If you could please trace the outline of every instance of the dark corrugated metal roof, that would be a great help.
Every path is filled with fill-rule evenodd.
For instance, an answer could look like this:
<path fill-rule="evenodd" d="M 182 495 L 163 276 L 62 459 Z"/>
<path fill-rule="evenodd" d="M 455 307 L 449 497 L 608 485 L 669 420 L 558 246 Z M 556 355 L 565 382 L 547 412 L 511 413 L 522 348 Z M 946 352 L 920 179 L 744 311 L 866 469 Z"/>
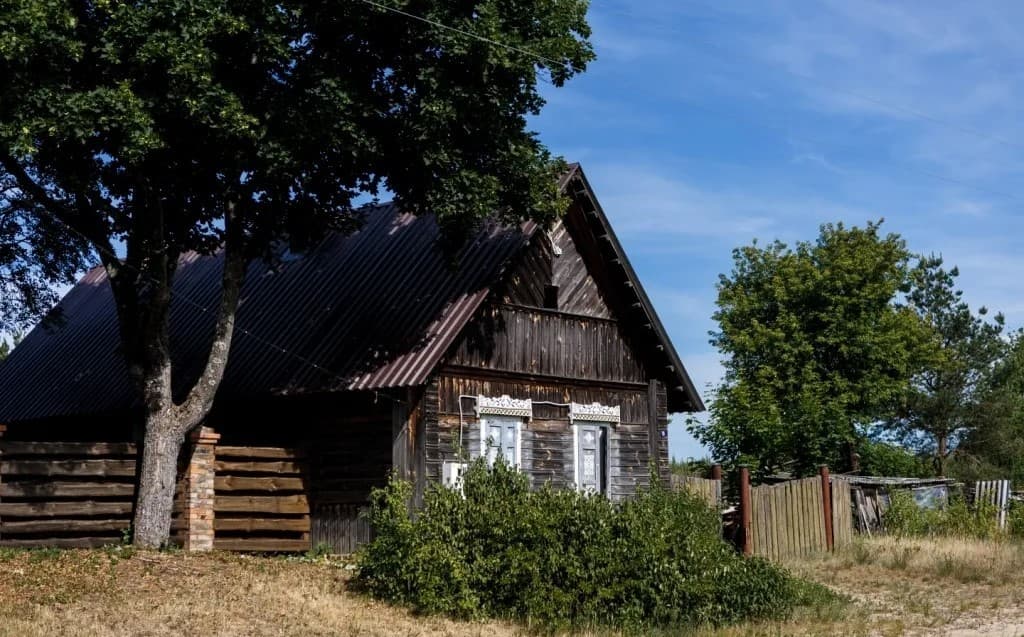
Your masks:
<path fill-rule="evenodd" d="M 488 224 L 451 262 L 438 245 L 439 231 L 432 217 L 401 214 L 390 204 L 368 210 L 365 227 L 350 236 L 331 235 L 305 257 L 272 269 L 262 262 L 251 265 L 242 291 L 230 360 L 220 395 L 235 398 L 277 392 L 364 390 L 422 384 L 455 337 L 485 297 L 507 259 L 525 244 L 534 226 L 509 230 Z M 35 328 L 0 367 L 0 423 L 85 413 L 98 413 L 131 407 L 135 401 L 120 350 L 114 302 L 104 270 L 98 267 L 88 272 L 60 303 L 57 311 L 64 319 L 55 326 Z M 199 308 L 216 308 L 219 292 L 221 257 L 184 256 L 174 281 L 170 325 L 176 387 L 190 387 L 200 372 L 213 330 L 213 313 Z"/>
<path fill-rule="evenodd" d="M 234 399 L 266 394 L 377 389 L 422 385 L 500 277 L 504 264 L 526 244 L 537 227 L 530 222 L 512 230 L 488 223 L 452 260 L 439 247 L 440 232 L 432 216 L 413 217 L 388 204 L 367 209 L 365 226 L 351 236 L 330 235 L 311 253 L 273 269 L 261 262 L 253 263 L 247 273 L 236 319 L 236 334 L 219 396 Z M 63 320 L 35 328 L 0 366 L 0 423 L 114 411 L 133 407 L 135 400 L 122 357 L 114 303 L 104 269 L 94 267 L 62 300 L 54 312 Z M 190 254 L 183 257 L 174 281 L 170 339 L 176 388 L 192 387 L 209 348 L 220 290 L 221 257 Z M 606 237 L 612 253 L 603 257 L 618 266 L 645 324 L 653 328 L 657 355 L 665 359 L 659 375 L 668 385 L 669 412 L 704 410 L 702 401 L 577 163 L 571 165 L 560 181 L 561 189 L 587 208 L 598 235 Z"/>

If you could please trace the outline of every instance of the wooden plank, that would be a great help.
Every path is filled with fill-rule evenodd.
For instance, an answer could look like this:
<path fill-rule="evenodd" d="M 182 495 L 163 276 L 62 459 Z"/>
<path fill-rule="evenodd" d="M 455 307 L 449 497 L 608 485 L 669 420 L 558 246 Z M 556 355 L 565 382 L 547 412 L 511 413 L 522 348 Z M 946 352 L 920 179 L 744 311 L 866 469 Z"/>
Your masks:
<path fill-rule="evenodd" d="M 265 477 L 256 477 L 231 475 L 233 476 L 216 476 L 215 481 L 215 491 L 265 491 L 269 492 L 286 491 L 305 491 L 305 480 L 298 477 L 281 477 L 277 476 Z"/>
<path fill-rule="evenodd" d="M 772 497 L 772 530 L 773 552 L 775 559 L 778 560 L 781 555 L 781 549 L 780 545 L 785 534 L 780 534 L 781 520 L 781 503 L 780 494 L 778 490 L 773 490 L 771 495 Z"/>
<path fill-rule="evenodd" d="M 305 532 L 310 531 L 310 516 L 306 515 L 300 517 L 278 518 L 229 518 L 217 517 L 214 521 L 214 531 L 242 531 L 247 532 L 260 531 Z"/>
<path fill-rule="evenodd" d="M 310 514 L 307 496 L 303 495 L 273 496 L 228 496 L 216 495 L 215 500 L 215 512 L 297 514 Z"/>
<path fill-rule="evenodd" d="M 247 552 L 297 552 L 310 550 L 310 539 L 247 538 L 222 538 L 214 538 L 214 549 L 219 550 Z"/>
<path fill-rule="evenodd" d="M 116 482 L 76 482 L 54 481 L 33 481 L 31 482 L 10 482 L 0 484 L 0 497 L 11 497 L 22 498 L 33 497 L 38 498 L 61 497 L 133 497 L 135 490 L 134 483 Z"/>
<path fill-rule="evenodd" d="M 132 514 L 132 502 L 125 502 L 66 501 L 64 502 L 20 503 L 0 502 L 0 517 L 4 518 L 9 517 L 58 518 L 71 516 L 128 515 Z"/>
<path fill-rule="evenodd" d="M 215 471 L 218 473 L 262 473 L 285 474 L 298 474 L 302 472 L 302 465 L 296 462 L 284 461 L 267 461 L 263 462 L 251 461 L 227 461 L 217 460 L 215 463 Z"/>
<path fill-rule="evenodd" d="M 57 548 L 97 548 L 121 543 L 121 538 L 117 536 L 109 536 L 105 537 L 50 538 L 28 539 L 0 539 L 0 548 L 44 548 L 48 547 Z"/>
<path fill-rule="evenodd" d="M 67 460 L 57 461 L 35 460 L 19 460 L 15 459 L 0 461 L 0 474 L 5 475 L 73 476 L 94 476 L 131 477 L 135 475 L 136 462 L 132 460 Z"/>
<path fill-rule="evenodd" d="M 10 534 L 26 533 L 69 532 L 83 533 L 109 531 L 114 532 L 126 530 L 131 526 L 131 518 L 122 518 L 120 519 L 58 519 L 36 520 L 17 520 L 5 519 L 0 522 L 0 534 L 6 537 Z"/>
<path fill-rule="evenodd" d="M 291 448 L 268 447 L 217 446 L 215 454 L 219 458 L 224 457 L 245 458 L 296 460 L 305 458 L 305 454 L 303 450 Z"/>
<path fill-rule="evenodd" d="M 58 442 L 39 442 L 5 441 L 0 443 L 0 454 L 7 456 L 34 455 L 73 455 L 96 456 L 135 456 L 138 452 L 137 446 L 132 443 Z"/>

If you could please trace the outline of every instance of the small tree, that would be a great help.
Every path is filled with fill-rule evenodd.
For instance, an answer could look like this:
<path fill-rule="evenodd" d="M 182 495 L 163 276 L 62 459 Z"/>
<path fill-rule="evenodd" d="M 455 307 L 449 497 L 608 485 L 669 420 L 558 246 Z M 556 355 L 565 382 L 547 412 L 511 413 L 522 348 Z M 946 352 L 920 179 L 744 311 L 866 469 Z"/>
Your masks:
<path fill-rule="evenodd" d="M 104 1 L 23 0 L 0 5 L 0 174 L 14 222 L 41 233 L 44 254 L 57 249 L 70 235 L 85 242 L 105 267 L 117 309 L 123 353 L 145 415 L 145 433 L 134 529 L 135 544 L 155 548 L 168 539 L 177 455 L 184 438 L 209 412 L 228 360 L 238 299 L 247 260 L 266 255 L 277 240 L 307 246 L 329 228 L 347 232 L 360 224 L 353 201 L 386 187 L 406 211 L 435 213 L 448 239 L 463 238 L 482 218 L 497 213 L 506 221 L 550 220 L 563 210 L 554 175 L 561 169 L 527 127 L 526 116 L 538 113 L 544 102 L 537 90 L 538 69 L 558 87 L 592 60 L 585 0 L 551 0 L 451 2 L 446 0 L 314 1 L 198 0 Z M 199 376 L 174 386 L 167 325 L 178 258 L 189 249 L 208 254 L 223 250 L 222 287 L 208 359 Z M 39 265 L 34 251 L 20 260 Z"/>
<path fill-rule="evenodd" d="M 982 306 L 975 314 L 962 298 L 963 291 L 956 289 L 957 268 L 944 270 L 942 258 L 932 256 L 921 260 L 912 273 L 913 284 L 906 301 L 928 327 L 937 355 L 915 377 L 892 417 L 883 424 L 886 433 L 899 439 L 905 446 L 932 454 L 937 475 L 945 476 L 948 459 L 961 439 L 974 429 L 982 425 L 982 418 L 987 409 L 984 402 L 995 397 L 990 377 L 1006 351 L 1006 342 L 1001 338 L 1005 318 L 997 313 L 991 321 L 986 320 L 987 310 Z"/>
<path fill-rule="evenodd" d="M 805 475 L 822 463 L 846 467 L 847 451 L 858 437 L 858 428 L 885 415 L 904 393 L 928 348 L 927 333 L 917 314 L 896 302 L 910 282 L 911 256 L 899 235 L 880 235 L 881 221 L 862 228 L 826 224 L 815 242 L 800 242 L 792 249 L 777 241 L 763 248 L 755 244 L 735 250 L 733 272 L 719 277 L 716 319 L 720 327 L 710 341 L 725 355 L 725 377 L 711 405 L 708 424 L 691 423 L 692 432 L 720 459 L 752 463 L 761 474 L 786 469 Z"/>

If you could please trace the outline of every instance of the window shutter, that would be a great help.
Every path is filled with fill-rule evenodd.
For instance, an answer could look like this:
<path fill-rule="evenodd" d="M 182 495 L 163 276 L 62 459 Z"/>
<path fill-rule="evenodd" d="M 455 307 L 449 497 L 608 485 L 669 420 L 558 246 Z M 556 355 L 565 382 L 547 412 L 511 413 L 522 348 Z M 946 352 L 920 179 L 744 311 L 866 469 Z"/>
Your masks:
<path fill-rule="evenodd" d="M 515 422 L 508 422 L 503 424 L 502 452 L 504 459 L 508 465 L 515 465 L 516 461 L 516 442 L 517 426 Z"/>
<path fill-rule="evenodd" d="M 578 434 L 579 483 L 580 488 L 587 491 L 601 492 L 603 471 L 601 448 L 601 428 L 596 426 L 580 426 Z"/>

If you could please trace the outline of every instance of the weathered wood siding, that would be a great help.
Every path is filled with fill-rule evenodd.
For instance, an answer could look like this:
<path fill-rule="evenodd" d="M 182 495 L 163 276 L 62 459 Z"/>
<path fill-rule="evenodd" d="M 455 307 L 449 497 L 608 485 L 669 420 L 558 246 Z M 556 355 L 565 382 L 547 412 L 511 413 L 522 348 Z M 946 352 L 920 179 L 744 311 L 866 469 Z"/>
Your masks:
<path fill-rule="evenodd" d="M 310 509 L 307 459 L 304 450 L 281 447 L 249 447 L 220 445 L 216 449 L 214 549 L 256 552 L 304 551 L 311 549 L 310 530 Z"/>
<path fill-rule="evenodd" d="M 0 547 L 91 547 L 120 543 L 126 530 L 131 526 L 135 488 L 138 449 L 135 444 L 120 442 L 36 442 L 4 441 L 0 444 Z"/>
<path fill-rule="evenodd" d="M 558 286 L 557 309 L 569 313 L 602 318 L 613 318 L 613 314 L 573 237 L 573 233 L 565 222 L 559 222 L 549 234 L 539 233 L 517 261 L 507 277 L 500 297 L 508 304 L 541 307 L 545 306 L 545 286 L 552 285 Z M 556 251 L 560 252 L 559 256 L 554 256 Z"/>
<path fill-rule="evenodd" d="M 629 389 L 607 388 L 568 383 L 540 383 L 523 380 L 475 378 L 449 372 L 441 374 L 425 393 L 425 479 L 440 482 L 443 462 L 457 460 L 461 434 L 461 448 L 468 451 L 480 448 L 480 426 L 475 414 L 473 400 L 463 398 L 460 428 L 459 396 L 511 396 L 515 398 L 529 398 L 536 402 L 567 403 L 598 403 L 621 406 L 622 422 L 609 428 L 608 449 L 608 495 L 614 499 L 634 496 L 639 487 L 649 484 L 650 443 L 648 417 L 648 392 L 645 386 Z M 571 487 L 574 483 L 573 437 L 567 407 L 534 404 L 534 418 L 523 426 L 521 446 L 522 468 L 536 488 L 547 482 L 559 487 Z"/>
<path fill-rule="evenodd" d="M 613 383 L 646 383 L 647 375 L 620 324 L 612 320 L 584 317 L 539 309 L 499 305 L 485 308 L 479 318 L 470 325 L 449 357 L 449 365 L 568 380 L 592 380 Z"/>

